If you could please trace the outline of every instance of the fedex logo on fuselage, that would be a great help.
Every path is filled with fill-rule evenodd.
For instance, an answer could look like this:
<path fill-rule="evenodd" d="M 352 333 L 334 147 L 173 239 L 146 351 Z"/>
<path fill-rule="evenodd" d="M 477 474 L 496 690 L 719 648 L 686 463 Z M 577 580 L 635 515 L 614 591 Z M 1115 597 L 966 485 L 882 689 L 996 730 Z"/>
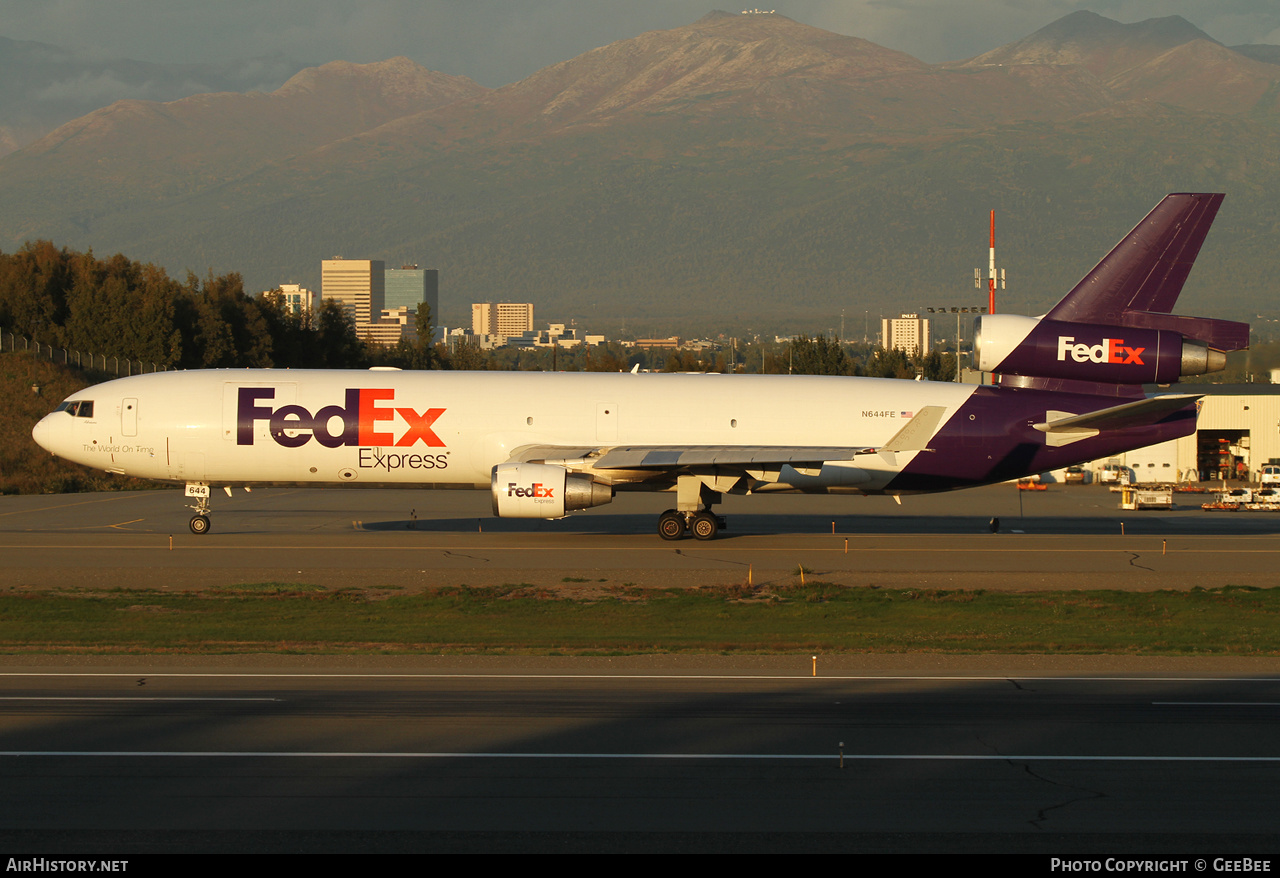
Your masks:
<path fill-rule="evenodd" d="M 313 414 L 304 406 L 292 404 L 275 408 L 268 402 L 275 397 L 275 389 L 268 387 L 242 387 L 238 389 L 237 422 L 237 445 L 254 445 L 254 429 L 257 422 L 267 420 L 272 440 L 283 446 L 293 448 L 303 446 L 314 437 L 320 445 L 331 448 L 346 446 L 381 447 L 406 447 L 421 442 L 430 447 L 444 447 L 446 443 L 432 430 L 432 425 L 445 412 L 445 408 L 428 408 L 419 414 L 413 407 L 394 406 L 395 391 L 391 389 L 349 388 L 345 390 L 345 404 L 324 406 Z M 398 414 L 408 427 L 398 436 L 388 430 Z"/>
<path fill-rule="evenodd" d="M 1104 338 L 1101 344 L 1091 346 L 1083 343 L 1076 344 L 1074 337 L 1058 336 L 1057 361 L 1065 361 L 1068 355 L 1076 362 L 1084 362 L 1144 365 L 1141 355 L 1146 349 L 1141 347 L 1123 347 L 1124 339 Z"/>

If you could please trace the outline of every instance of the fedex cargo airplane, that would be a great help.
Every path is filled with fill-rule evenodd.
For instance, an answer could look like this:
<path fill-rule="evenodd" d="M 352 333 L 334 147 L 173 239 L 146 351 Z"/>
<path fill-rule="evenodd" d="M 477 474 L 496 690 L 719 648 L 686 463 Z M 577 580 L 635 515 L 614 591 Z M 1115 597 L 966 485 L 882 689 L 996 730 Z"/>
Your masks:
<path fill-rule="evenodd" d="M 1249 324 L 1170 314 L 1221 202 L 1221 194 L 1169 194 L 1073 289 L 1044 316 L 988 315 L 980 318 L 974 345 L 979 368 L 1000 376 L 991 386 L 846 377 L 773 375 L 234 370 L 164 372 L 115 380 L 77 391 L 35 426 L 34 439 L 57 456 L 114 473 L 185 484 L 194 534 L 208 533 L 212 487 L 363 484 L 489 489 L 495 516 L 556 519 L 573 511 L 609 504 L 618 491 L 664 491 L 674 494 L 674 506 L 657 519 L 663 539 L 713 539 L 726 522 L 712 510 L 725 493 L 791 492 L 889 494 L 935 492 L 999 482 L 1115 454 L 1193 433 L 1197 395 L 1144 395 L 1143 383 L 1163 384 L 1225 368 L 1225 352 L 1248 347 Z"/>

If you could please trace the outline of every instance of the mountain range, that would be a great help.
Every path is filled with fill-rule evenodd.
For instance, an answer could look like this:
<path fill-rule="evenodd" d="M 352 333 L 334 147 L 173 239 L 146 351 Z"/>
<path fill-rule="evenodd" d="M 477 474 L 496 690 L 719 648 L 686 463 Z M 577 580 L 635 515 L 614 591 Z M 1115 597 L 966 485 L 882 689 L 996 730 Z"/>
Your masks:
<path fill-rule="evenodd" d="M 5 86 L 0 92 L 0 157 L 33 142 L 62 124 L 120 99 L 176 100 L 196 94 L 223 91 L 273 90 L 307 65 L 279 56 L 238 60 L 217 64 L 163 64 L 124 59 L 101 59 L 40 42 L 12 40 L 0 36 L 0 80 Z"/>
<path fill-rule="evenodd" d="M 398 58 L 365 66 L 340 62 L 302 70 L 273 92 L 200 94 L 166 102 L 122 100 L 74 119 L 0 159 L 0 249 L 38 238 L 153 261 L 176 273 L 242 271 L 251 290 L 297 281 L 318 288 L 320 260 L 339 255 L 440 268 L 443 319 L 464 323 L 472 300 L 534 301 L 538 317 L 603 326 L 626 320 L 640 335 L 690 325 L 828 330 L 836 320 L 929 306 L 978 304 L 971 271 L 987 261 L 987 210 L 997 210 L 998 252 L 1011 280 L 1000 309 L 1034 311 L 1055 300 L 1168 191 L 1225 191 L 1229 196 L 1184 297 L 1184 309 L 1225 317 L 1265 312 L 1275 300 L 1268 268 L 1279 239 L 1280 59 L 1266 47 L 1225 47 L 1178 16 L 1124 25 L 1089 12 L 1075 12 L 1016 42 L 964 61 L 933 66 L 896 51 L 773 15 L 715 13 L 685 27 L 647 33 L 587 52 L 496 90 Z"/>

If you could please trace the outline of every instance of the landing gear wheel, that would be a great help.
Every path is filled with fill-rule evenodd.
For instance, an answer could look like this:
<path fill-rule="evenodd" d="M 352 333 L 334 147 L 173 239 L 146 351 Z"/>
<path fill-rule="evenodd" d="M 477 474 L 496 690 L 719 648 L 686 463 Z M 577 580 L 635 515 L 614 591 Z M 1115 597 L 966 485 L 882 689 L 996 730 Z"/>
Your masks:
<path fill-rule="evenodd" d="M 708 512 L 701 512 L 694 516 L 690 528 L 695 538 L 699 540 L 710 540 L 716 537 L 720 524 L 716 515 Z"/>
<path fill-rule="evenodd" d="M 193 534 L 200 535 L 206 534 L 209 530 L 211 525 L 208 517 L 203 515 L 196 515 L 191 518 L 189 526 Z"/>
<path fill-rule="evenodd" d="M 668 510 L 660 516 L 658 527 L 659 535 L 666 540 L 677 540 L 685 537 L 686 525 L 684 516 L 674 510 Z"/>

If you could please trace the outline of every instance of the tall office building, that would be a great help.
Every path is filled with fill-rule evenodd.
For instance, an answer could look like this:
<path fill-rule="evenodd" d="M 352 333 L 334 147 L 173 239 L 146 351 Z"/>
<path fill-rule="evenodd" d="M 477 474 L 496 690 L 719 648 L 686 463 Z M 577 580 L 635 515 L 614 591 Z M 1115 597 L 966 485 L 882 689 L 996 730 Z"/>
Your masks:
<path fill-rule="evenodd" d="M 339 257 L 334 259 L 322 261 L 322 280 L 321 297 L 339 302 L 357 326 L 366 325 L 379 319 L 384 308 L 385 270 L 383 261 L 377 260 L 352 260 Z"/>
<path fill-rule="evenodd" d="M 911 355 L 927 352 L 931 346 L 931 330 L 929 318 L 921 318 L 918 314 L 903 314 L 898 318 L 882 319 L 882 346 L 887 350 L 900 349 Z"/>
<path fill-rule="evenodd" d="M 477 335 L 495 336 L 500 339 L 520 335 L 533 329 L 533 303 L 473 303 L 473 332 Z"/>
<path fill-rule="evenodd" d="M 424 302 L 429 307 L 433 324 L 439 325 L 440 319 L 438 304 L 438 269 L 420 269 L 415 265 L 406 265 L 398 269 L 389 269 L 385 270 L 384 299 L 384 309 L 391 310 L 406 307 L 416 312 Z"/>

